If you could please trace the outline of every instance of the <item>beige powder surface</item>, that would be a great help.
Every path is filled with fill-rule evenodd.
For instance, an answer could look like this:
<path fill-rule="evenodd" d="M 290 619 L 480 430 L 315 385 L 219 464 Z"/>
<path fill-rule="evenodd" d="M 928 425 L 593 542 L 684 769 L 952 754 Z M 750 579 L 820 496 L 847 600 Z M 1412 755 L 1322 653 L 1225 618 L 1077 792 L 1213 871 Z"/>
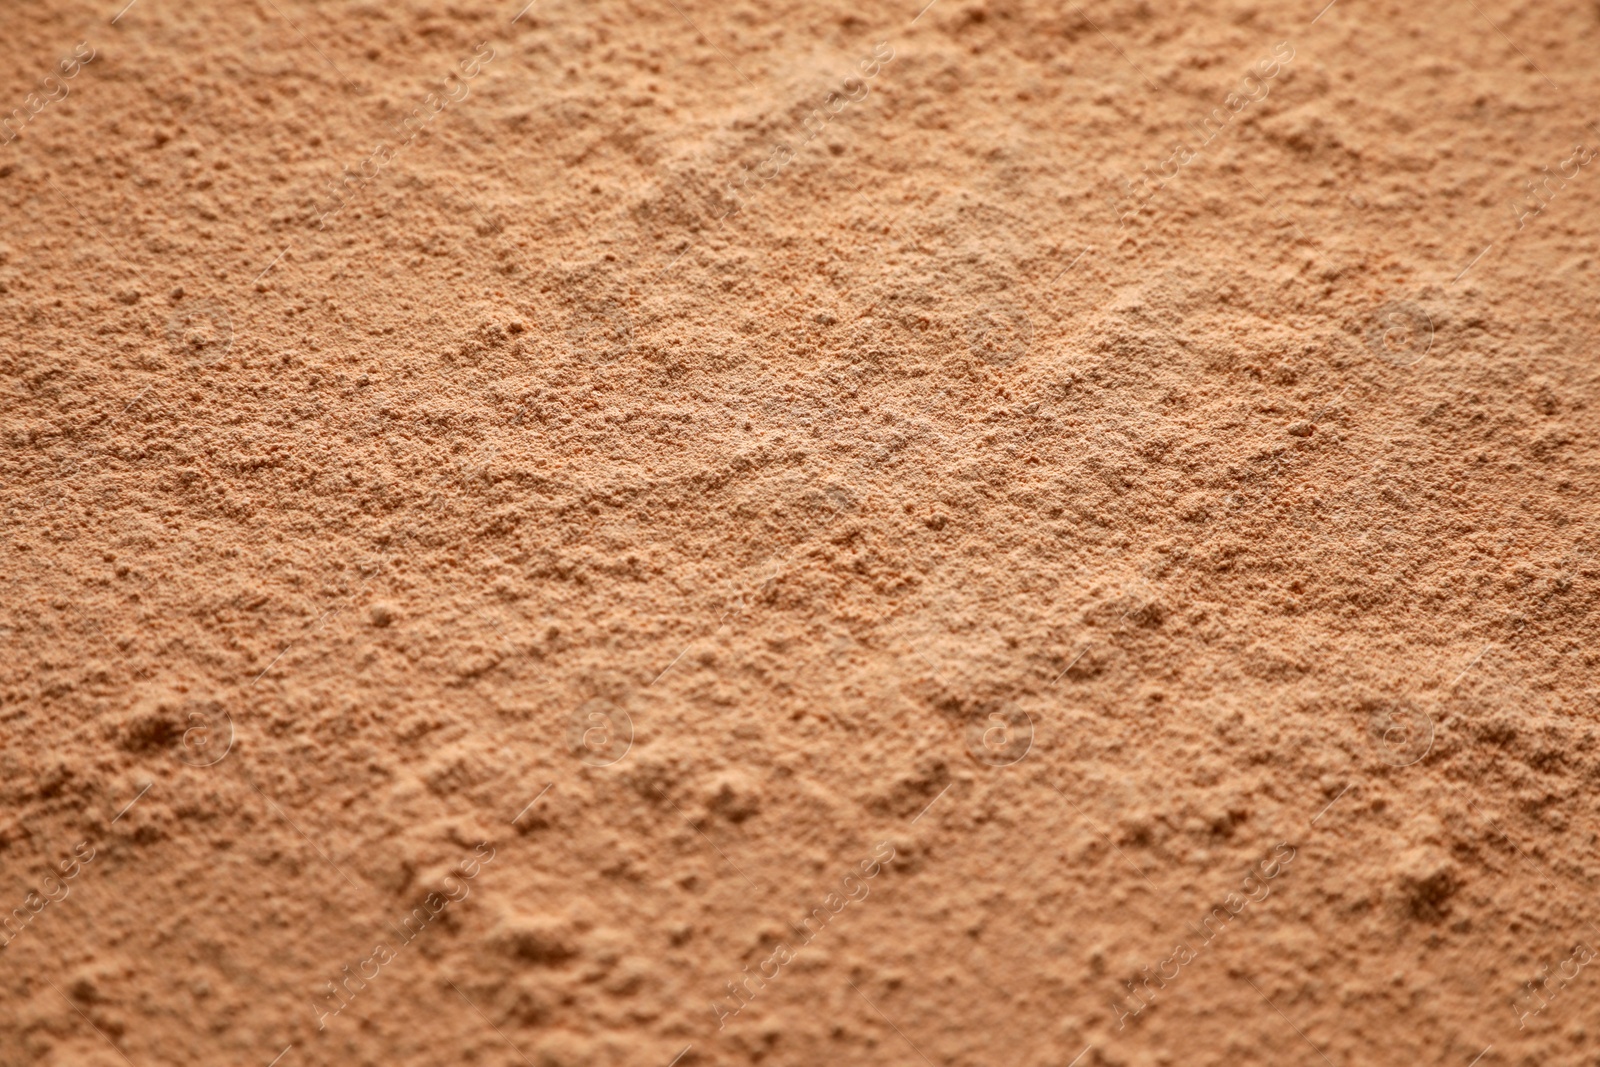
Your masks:
<path fill-rule="evenodd" d="M 1239 2 L 533 0 L 6 2 L 0 33 L 0 1065 L 403 1065 L 1479 1065 L 1600 1064 L 1600 697 L 1597 259 L 1600 255 L 1600 6 L 1501 0 Z"/>

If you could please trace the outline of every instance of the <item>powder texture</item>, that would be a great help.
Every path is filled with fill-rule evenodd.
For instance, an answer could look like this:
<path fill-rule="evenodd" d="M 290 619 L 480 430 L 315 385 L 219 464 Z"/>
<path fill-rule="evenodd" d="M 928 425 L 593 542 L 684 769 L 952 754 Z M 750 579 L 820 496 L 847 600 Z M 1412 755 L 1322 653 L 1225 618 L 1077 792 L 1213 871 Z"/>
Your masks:
<path fill-rule="evenodd" d="M 12 0 L 0 20 L 0 1062 L 7 1065 L 778 1065 L 1585 1064 L 1600 1058 L 1597 878 L 1600 524 L 1595 321 L 1600 191 L 1600 9 L 1588 4 L 1040 0 L 368 2 Z"/>

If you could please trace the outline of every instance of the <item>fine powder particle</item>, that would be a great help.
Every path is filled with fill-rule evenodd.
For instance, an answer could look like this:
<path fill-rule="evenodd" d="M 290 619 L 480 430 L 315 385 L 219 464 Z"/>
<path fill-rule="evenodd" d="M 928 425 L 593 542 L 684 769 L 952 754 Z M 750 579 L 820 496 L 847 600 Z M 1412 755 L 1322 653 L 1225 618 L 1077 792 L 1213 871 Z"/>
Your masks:
<path fill-rule="evenodd" d="M 0 13 L 0 1005 L 0 1065 L 779 1065 L 1576 1064 L 1597 1062 L 1600 508 L 1595 318 L 1600 208 L 1600 10 L 1592 4 L 1279 4 L 913 0 L 908 5 L 641 0 L 348 3 L 17 0 Z"/>

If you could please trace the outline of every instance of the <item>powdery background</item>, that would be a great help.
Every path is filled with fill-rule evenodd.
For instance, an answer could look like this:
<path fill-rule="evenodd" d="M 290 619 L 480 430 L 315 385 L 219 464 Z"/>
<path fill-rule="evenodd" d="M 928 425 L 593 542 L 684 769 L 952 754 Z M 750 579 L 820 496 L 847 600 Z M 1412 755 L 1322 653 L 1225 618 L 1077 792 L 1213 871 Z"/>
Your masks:
<path fill-rule="evenodd" d="M 96 54 L 0 153 L 0 581 L 0 912 L 23 924 L 0 954 L 0 1061 L 9 1064 L 737 1064 L 1575 1064 L 1600 1062 L 1600 972 L 1548 983 L 1539 1015 L 1526 985 L 1597 942 L 1596 232 L 1600 163 L 1545 185 L 1543 212 L 1516 220 L 1528 181 L 1599 145 L 1600 14 L 1592 3 L 1148 3 L 724 4 L 678 0 L 440 4 L 135 3 L 12 3 L 0 13 L 0 112 L 19 107 L 80 40 Z M 1295 58 L 1125 226 L 1117 199 L 1286 40 Z M 1284 842 L 1294 861 L 1121 1030 L 1114 1007 Z M 884 842 L 895 856 L 722 1030 L 713 1008 Z M 329 220 L 328 183 L 363 161 L 485 41 L 494 57 Z M 318 1030 L 327 987 L 383 943 L 395 956 Z M 1026 756 L 1001 767 L 974 733 L 1032 722 Z M 445 884 L 461 892 L 407 945 L 396 928 Z M 81 841 L 94 855 L 41 911 L 38 894 Z"/>

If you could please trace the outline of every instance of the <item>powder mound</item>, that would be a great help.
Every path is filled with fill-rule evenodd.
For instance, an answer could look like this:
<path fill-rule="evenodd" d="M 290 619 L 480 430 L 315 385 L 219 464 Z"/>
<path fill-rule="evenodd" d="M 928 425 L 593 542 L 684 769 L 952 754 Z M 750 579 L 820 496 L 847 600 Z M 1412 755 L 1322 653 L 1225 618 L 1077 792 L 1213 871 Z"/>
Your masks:
<path fill-rule="evenodd" d="M 708 790 L 704 803 L 708 812 L 734 823 L 742 823 L 758 813 L 761 808 L 761 798 L 759 792 L 745 776 L 733 773 L 725 773 L 715 778 Z"/>
<path fill-rule="evenodd" d="M 1398 886 L 1402 907 L 1409 917 L 1418 921 L 1431 924 L 1441 923 L 1450 916 L 1453 901 L 1463 887 L 1462 879 L 1448 859 L 1432 850 L 1422 850 L 1404 856 L 1399 875 Z"/>

